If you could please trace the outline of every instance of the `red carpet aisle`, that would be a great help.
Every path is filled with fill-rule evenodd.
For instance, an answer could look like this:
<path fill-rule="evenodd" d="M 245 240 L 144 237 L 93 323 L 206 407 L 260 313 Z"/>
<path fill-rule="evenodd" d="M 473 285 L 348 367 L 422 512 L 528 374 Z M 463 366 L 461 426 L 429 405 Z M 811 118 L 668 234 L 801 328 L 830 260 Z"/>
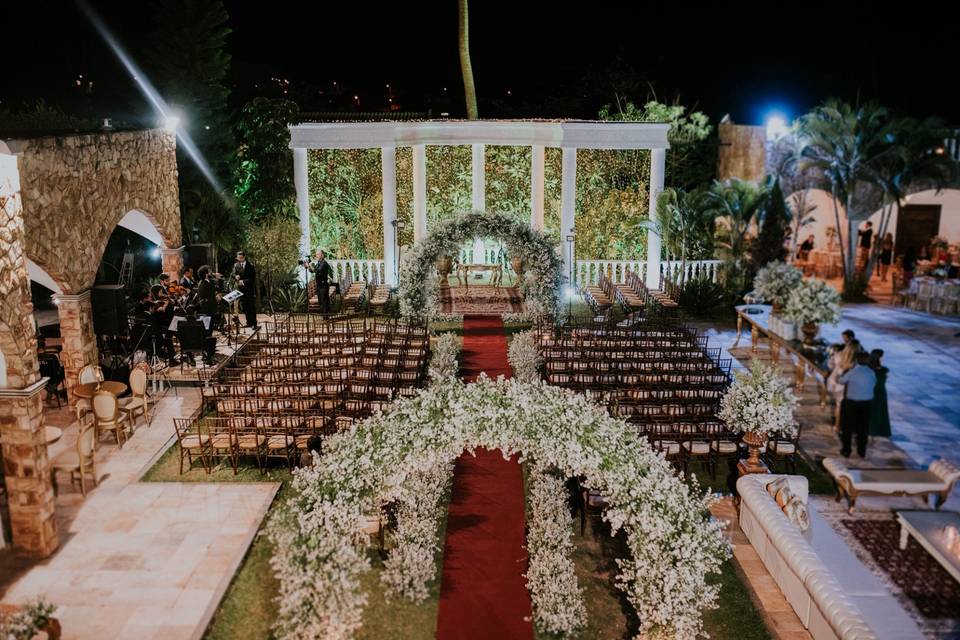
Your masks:
<path fill-rule="evenodd" d="M 521 469 L 515 460 L 505 461 L 499 451 L 478 450 L 476 458 L 466 453 L 457 460 L 448 516 L 437 633 L 439 640 L 531 639 L 533 635 L 531 621 L 531 604 L 522 574 L 525 570 L 524 531 L 525 524 Z M 472 382 L 482 370 L 489 376 L 510 375 L 506 340 L 501 319 L 495 316 L 466 316 L 464 320 L 463 377 Z"/>

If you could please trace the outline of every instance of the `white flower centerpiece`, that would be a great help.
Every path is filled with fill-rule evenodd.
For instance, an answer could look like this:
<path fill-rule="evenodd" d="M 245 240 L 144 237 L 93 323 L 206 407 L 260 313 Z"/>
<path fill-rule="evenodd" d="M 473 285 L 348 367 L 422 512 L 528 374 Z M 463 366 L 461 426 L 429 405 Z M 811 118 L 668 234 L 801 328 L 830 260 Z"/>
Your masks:
<path fill-rule="evenodd" d="M 749 458 L 740 464 L 741 473 L 766 472 L 766 468 L 759 459 L 759 451 L 769 438 L 781 435 L 787 437 L 797 435 L 797 423 L 793 415 L 798 401 L 789 386 L 776 369 L 755 360 L 751 366 L 749 372 L 737 372 L 735 380 L 727 390 L 721 400 L 721 406 L 718 416 L 734 433 L 743 433 L 743 439 L 749 448 Z"/>
<path fill-rule="evenodd" d="M 835 289 L 822 280 L 811 279 L 803 281 L 792 290 L 787 299 L 783 314 L 786 319 L 800 326 L 804 336 L 804 343 L 812 346 L 818 332 L 818 325 L 823 323 L 830 324 L 837 324 L 841 319 L 840 296 Z"/>
<path fill-rule="evenodd" d="M 771 302 L 774 312 L 779 311 L 785 303 L 789 295 L 803 280 L 803 275 L 802 271 L 793 266 L 776 260 L 759 269 L 755 278 L 753 288 L 758 293 L 766 300 Z"/>

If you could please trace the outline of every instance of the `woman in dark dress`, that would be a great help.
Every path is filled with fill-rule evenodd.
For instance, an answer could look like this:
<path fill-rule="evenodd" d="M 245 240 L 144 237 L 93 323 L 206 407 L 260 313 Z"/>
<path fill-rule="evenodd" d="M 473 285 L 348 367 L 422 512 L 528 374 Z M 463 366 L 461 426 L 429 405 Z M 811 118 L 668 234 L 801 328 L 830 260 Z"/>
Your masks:
<path fill-rule="evenodd" d="M 879 257 L 879 269 L 881 281 L 886 282 L 889 270 L 893 260 L 893 253 L 894 243 L 892 233 L 888 232 L 882 240 L 880 256 Z"/>
<path fill-rule="evenodd" d="M 891 430 L 887 398 L 886 383 L 889 369 L 882 365 L 881 360 L 884 353 L 882 349 L 873 349 L 870 354 L 870 365 L 876 376 L 876 382 L 869 426 L 869 436 L 891 437 Z"/>

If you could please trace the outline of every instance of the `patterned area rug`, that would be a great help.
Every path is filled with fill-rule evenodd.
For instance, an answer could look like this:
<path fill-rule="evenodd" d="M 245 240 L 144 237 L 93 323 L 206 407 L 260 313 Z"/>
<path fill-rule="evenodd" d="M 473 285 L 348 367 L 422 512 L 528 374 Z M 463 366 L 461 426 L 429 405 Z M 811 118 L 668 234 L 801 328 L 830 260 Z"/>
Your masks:
<path fill-rule="evenodd" d="M 441 285 L 440 292 L 441 312 L 468 315 L 500 315 L 504 313 L 519 313 L 523 311 L 523 303 L 519 291 L 514 287 L 494 287 L 489 285 L 451 286 Z"/>
<path fill-rule="evenodd" d="M 915 621 L 927 637 L 939 640 L 960 640 L 960 585 L 911 537 L 905 550 L 899 550 L 899 526 L 891 509 L 858 508 L 854 516 L 847 515 L 845 503 L 838 503 L 831 499 L 816 499 L 816 508 L 844 540 L 861 561 L 877 576 Z"/>

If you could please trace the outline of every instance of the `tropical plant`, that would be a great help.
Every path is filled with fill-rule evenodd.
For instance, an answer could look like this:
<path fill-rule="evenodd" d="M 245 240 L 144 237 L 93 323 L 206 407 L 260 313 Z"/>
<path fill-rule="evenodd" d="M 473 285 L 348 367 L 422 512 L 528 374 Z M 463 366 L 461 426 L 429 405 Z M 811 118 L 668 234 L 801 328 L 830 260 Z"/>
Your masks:
<path fill-rule="evenodd" d="M 769 196 L 759 214 L 759 232 L 751 254 L 751 261 L 754 269 L 758 269 L 771 262 L 785 260 L 787 251 L 784 245 L 787 230 L 790 226 L 791 214 L 779 182 L 774 176 L 768 176 L 766 183 L 769 188 Z"/>
<path fill-rule="evenodd" d="M 957 161 L 944 151 L 943 142 L 953 131 L 943 122 L 934 118 L 921 119 L 901 118 L 893 123 L 891 134 L 888 140 L 893 152 L 884 155 L 872 168 L 872 174 L 885 193 L 886 199 L 877 228 L 876 238 L 880 239 L 886 235 L 893 211 L 899 217 L 902 205 L 909 194 L 922 189 L 943 189 L 956 183 L 960 169 Z M 871 273 L 882 249 L 882 242 L 876 241 L 873 246 L 865 273 Z"/>
<path fill-rule="evenodd" d="M 679 256 L 681 262 L 680 281 L 681 287 L 685 283 L 686 269 L 686 261 L 691 254 L 702 253 L 702 245 L 711 241 L 714 233 L 714 220 L 705 204 L 705 193 L 701 190 L 688 192 L 681 188 L 669 188 L 658 194 L 657 205 L 656 226 L 664 247 L 671 258 Z"/>
<path fill-rule="evenodd" d="M 715 181 L 705 196 L 706 212 L 717 219 L 717 245 L 725 262 L 723 274 L 729 289 L 737 291 L 745 290 L 748 279 L 749 254 L 752 243 L 751 232 L 759 214 L 766 205 L 770 189 L 769 185 L 758 185 L 749 181 L 733 178 L 727 181 Z"/>
<path fill-rule="evenodd" d="M 280 311 L 294 312 L 301 311 L 306 312 L 308 308 L 307 290 L 298 283 L 287 283 L 289 284 L 275 286 L 271 300 L 272 300 L 275 310 Z"/>
<path fill-rule="evenodd" d="M 458 46 L 461 71 L 463 79 L 467 118 L 473 120 L 479 118 L 478 113 L 476 93 L 469 47 L 469 11 L 468 0 L 458 0 Z"/>
<path fill-rule="evenodd" d="M 796 256 L 803 228 L 815 222 L 816 218 L 810 215 L 816 208 L 816 204 L 810 204 L 812 188 L 822 182 L 814 178 L 815 171 L 802 161 L 800 144 L 795 125 L 791 134 L 782 136 L 770 147 L 768 164 L 786 199 L 790 222 L 791 239 L 789 256 Z"/>
<path fill-rule="evenodd" d="M 296 267 L 299 254 L 300 229 L 297 223 L 287 218 L 275 218 L 250 229 L 248 234 L 247 251 L 257 268 L 258 278 L 266 291 L 267 299 L 273 301 L 275 292 L 278 288 L 287 286 L 297 279 Z"/>
<path fill-rule="evenodd" d="M 256 223 L 271 215 L 292 216 L 295 210 L 295 192 L 289 146 L 290 135 L 288 125 L 296 121 L 299 113 L 299 108 L 296 103 L 287 100 L 258 97 L 245 104 L 236 127 L 240 145 L 238 149 L 234 193 L 240 212 L 251 222 Z"/>
<path fill-rule="evenodd" d="M 681 291 L 678 302 L 684 312 L 694 317 L 707 318 L 713 318 L 724 315 L 731 315 L 736 301 L 735 295 L 725 289 L 724 286 L 706 277 L 698 277 L 688 281 Z"/>
<path fill-rule="evenodd" d="M 798 123 L 802 142 L 803 166 L 815 170 L 821 175 L 831 193 L 842 258 L 845 291 L 852 291 L 857 275 L 855 271 L 858 228 L 860 222 L 870 217 L 883 201 L 883 193 L 876 178 L 876 169 L 897 152 L 891 144 L 895 131 L 888 111 L 873 103 L 855 106 L 833 99 L 803 116 Z M 840 208 L 846 212 L 847 222 L 846 239 L 841 228 Z"/>

